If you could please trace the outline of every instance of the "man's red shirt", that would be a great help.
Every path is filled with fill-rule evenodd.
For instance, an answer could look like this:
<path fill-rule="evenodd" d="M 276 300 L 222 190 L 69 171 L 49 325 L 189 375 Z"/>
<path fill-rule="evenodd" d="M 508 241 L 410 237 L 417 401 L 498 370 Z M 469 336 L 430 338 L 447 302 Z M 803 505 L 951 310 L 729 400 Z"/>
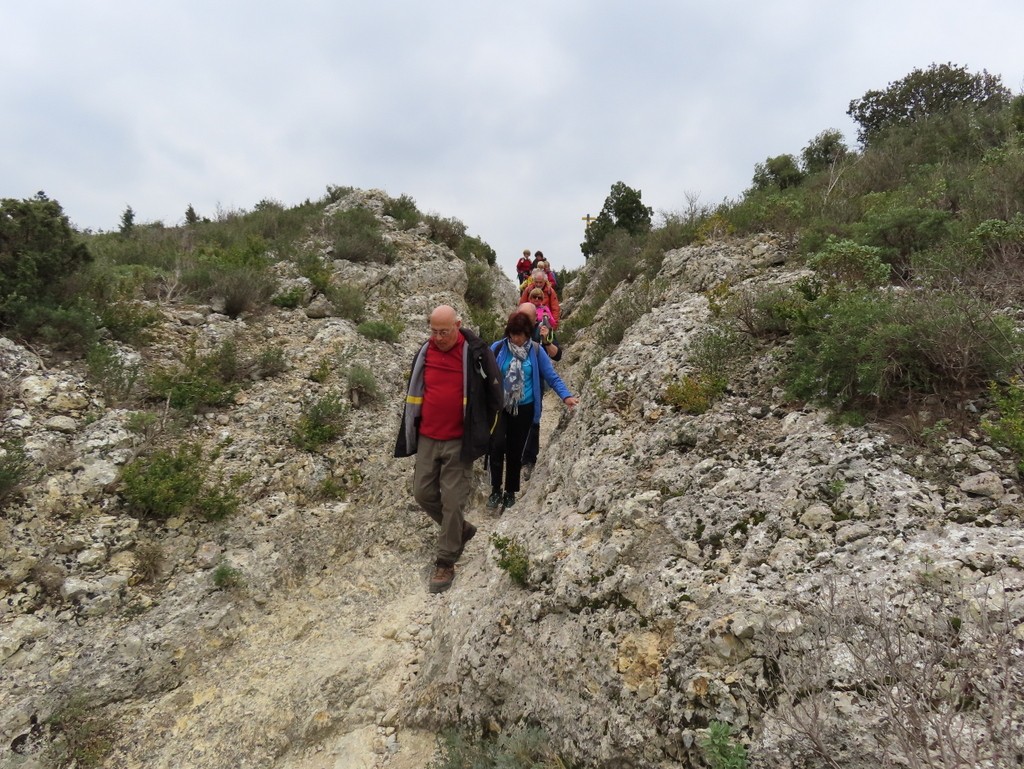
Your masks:
<path fill-rule="evenodd" d="M 454 347 L 446 352 L 438 348 L 433 337 L 429 340 L 426 353 L 424 373 L 424 391 L 419 432 L 428 438 L 443 441 L 463 438 L 464 412 L 464 383 L 463 350 L 466 338 L 458 331 Z"/>

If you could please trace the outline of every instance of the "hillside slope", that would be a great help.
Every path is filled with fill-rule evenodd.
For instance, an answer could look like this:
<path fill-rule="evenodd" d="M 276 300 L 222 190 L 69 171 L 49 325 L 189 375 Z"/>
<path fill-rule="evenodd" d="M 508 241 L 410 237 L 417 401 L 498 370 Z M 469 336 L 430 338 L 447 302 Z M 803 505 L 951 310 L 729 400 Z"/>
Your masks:
<path fill-rule="evenodd" d="M 600 357 L 600 331 L 614 303 L 570 344 L 560 370 L 583 400 L 574 414 L 545 408 L 549 441 L 521 502 L 499 520 L 485 513 L 483 473 L 468 517 L 481 526 L 448 593 L 426 593 L 434 531 L 409 494 L 413 463 L 391 457 L 409 361 L 424 337 L 425 314 L 440 301 L 466 309 L 466 267 L 416 231 L 392 231 L 400 255 L 393 266 L 331 263 L 336 275 L 363 287 L 372 317 L 386 307 L 407 324 L 396 344 L 368 340 L 348 321 L 288 309 L 233 321 L 201 307 L 161 306 L 167 320 L 151 355 L 170 357 L 192 339 L 205 349 L 236 332 L 251 346 L 282 345 L 288 370 L 253 382 L 229 406 L 191 421 L 183 437 L 201 444 L 212 470 L 239 481 L 244 506 L 222 523 L 180 516 L 161 523 L 128 516 L 115 491 L 118 471 L 141 447 L 128 410 L 108 409 L 75 365 L 50 370 L 28 350 L 2 339 L 6 421 L 20 433 L 43 474 L 0 522 L 4 582 L 0 626 L 0 766 L 49 766 L 57 732 L 43 724 L 77 696 L 112 729 L 107 767 L 279 767 L 291 769 L 427 766 L 438 730 L 457 724 L 473 734 L 539 724 L 559 753 L 578 766 L 629 767 L 704 766 L 700 743 L 712 721 L 729 723 L 757 766 L 822 766 L 821 750 L 845 767 L 873 766 L 901 749 L 893 719 L 908 714 L 880 695 L 879 637 L 931 651 L 955 626 L 964 669 L 985 679 L 984 693 L 1012 723 L 1020 724 L 1021 657 L 1024 577 L 1019 556 L 1024 539 L 1018 481 L 1011 461 L 976 436 L 949 438 L 933 448 L 899 443 L 881 428 L 832 425 L 824 411 L 787 401 L 775 384 L 781 348 L 766 344 L 731 378 L 729 391 L 701 416 L 688 415 L 664 399 L 665 386 L 687 372 L 693 342 L 710 321 L 707 290 L 727 279 L 736 287 L 793 282 L 784 246 L 768 235 L 669 251 L 656 284 L 622 284 L 616 294 L 654 293 L 654 307 L 629 328 L 621 344 Z M 302 452 L 287 440 L 307 399 L 344 385 L 337 372 L 320 384 L 308 376 L 325 354 L 373 369 L 382 398 L 350 412 L 345 435 L 320 452 Z M 521 546 L 530 563 L 525 588 L 497 565 L 492 532 Z M 492 268 L 495 308 L 509 310 L 516 300 L 510 283 Z M 160 576 L 147 582 L 142 555 L 155 543 L 164 557 Z M 962 708 L 965 735 L 986 735 L 973 710 Z M 318 497 L 325 478 L 346 487 L 344 500 Z M 213 576 L 221 565 L 236 570 L 237 586 L 217 585 Z M 346 204 L 372 205 L 373 193 L 356 193 Z M 871 624 L 883 610 L 904 620 Z M 939 675 L 931 694 L 955 688 Z"/>

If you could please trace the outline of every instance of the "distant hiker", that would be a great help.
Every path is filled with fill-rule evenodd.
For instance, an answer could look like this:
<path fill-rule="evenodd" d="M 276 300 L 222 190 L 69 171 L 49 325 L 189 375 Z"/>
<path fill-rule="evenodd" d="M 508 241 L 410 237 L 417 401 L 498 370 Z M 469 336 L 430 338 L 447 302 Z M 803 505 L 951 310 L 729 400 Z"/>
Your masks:
<path fill-rule="evenodd" d="M 525 249 L 522 256 L 518 261 L 516 266 L 517 278 L 520 283 L 528 279 L 533 267 L 533 262 L 530 256 L 530 249 Z"/>
<path fill-rule="evenodd" d="M 554 331 L 551 327 L 540 322 L 537 317 L 537 307 L 531 302 L 526 302 L 519 305 L 518 311 L 527 315 L 533 324 L 532 340 L 540 344 L 548 355 L 552 362 L 558 362 L 562 356 L 562 349 L 556 338 Z"/>
<path fill-rule="evenodd" d="M 530 301 L 529 296 L 529 292 L 534 288 L 540 288 L 544 293 L 544 300 L 543 305 L 549 309 L 556 325 L 559 321 L 560 317 L 560 306 L 558 297 L 556 293 L 549 283 L 544 269 L 535 268 L 531 274 L 530 282 L 521 289 L 521 294 L 520 303 L 526 302 Z"/>
<path fill-rule="evenodd" d="M 557 283 L 557 278 L 554 272 L 551 268 L 550 261 L 544 260 L 537 264 L 538 269 L 543 269 L 550 285 L 557 291 L 558 286 Z"/>
<path fill-rule="evenodd" d="M 537 321 L 545 324 L 550 328 L 556 328 L 557 324 L 554 320 L 549 307 L 544 304 L 545 298 L 544 291 L 538 287 L 530 288 L 529 297 L 529 301 L 536 309 Z"/>
<path fill-rule="evenodd" d="M 461 319 L 452 307 L 440 304 L 429 316 L 430 337 L 421 347 L 413 360 L 405 406 L 395 450 L 395 457 L 416 456 L 414 474 L 414 497 L 427 514 L 440 526 L 434 572 L 429 583 L 430 593 L 442 592 L 451 586 L 458 561 L 466 544 L 475 535 L 476 527 L 464 520 L 463 511 L 471 490 L 473 461 L 488 453 L 491 427 L 504 402 L 500 375 L 493 353 L 482 340 L 471 331 L 461 328 Z"/>
<path fill-rule="evenodd" d="M 505 330 L 505 337 L 491 345 L 502 375 L 504 394 L 504 405 L 492 438 L 489 458 L 492 492 L 487 502 L 488 509 L 507 509 L 515 505 L 515 495 L 520 489 L 520 475 L 523 452 L 531 431 L 539 430 L 542 408 L 542 380 L 555 390 L 570 410 L 578 403 L 555 371 L 547 354 L 532 338 L 534 324 L 528 315 L 517 310 L 509 317 Z M 504 492 L 502 493 L 502 471 L 505 475 Z"/>
<path fill-rule="evenodd" d="M 543 253 L 539 250 L 534 253 L 534 257 L 532 261 L 532 267 L 535 268 L 537 267 L 539 262 L 545 261 L 545 257 Z"/>

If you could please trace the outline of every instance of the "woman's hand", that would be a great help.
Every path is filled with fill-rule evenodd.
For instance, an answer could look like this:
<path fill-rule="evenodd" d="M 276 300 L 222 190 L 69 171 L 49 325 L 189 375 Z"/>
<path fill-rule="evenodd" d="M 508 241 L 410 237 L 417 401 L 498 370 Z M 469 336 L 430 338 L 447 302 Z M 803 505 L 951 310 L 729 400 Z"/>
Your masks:
<path fill-rule="evenodd" d="M 577 397 L 569 396 L 562 401 L 570 411 L 577 405 L 578 401 Z"/>

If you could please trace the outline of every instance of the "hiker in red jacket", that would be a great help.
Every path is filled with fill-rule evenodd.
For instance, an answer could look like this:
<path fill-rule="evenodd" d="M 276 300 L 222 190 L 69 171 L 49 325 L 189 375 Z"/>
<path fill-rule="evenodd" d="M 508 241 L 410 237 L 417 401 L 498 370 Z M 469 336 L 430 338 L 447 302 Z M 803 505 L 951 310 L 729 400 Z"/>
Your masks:
<path fill-rule="evenodd" d="M 531 258 L 531 253 L 529 249 L 524 249 L 522 256 L 517 263 L 516 268 L 518 280 L 521 283 L 529 277 L 533 267 L 533 262 Z"/>

